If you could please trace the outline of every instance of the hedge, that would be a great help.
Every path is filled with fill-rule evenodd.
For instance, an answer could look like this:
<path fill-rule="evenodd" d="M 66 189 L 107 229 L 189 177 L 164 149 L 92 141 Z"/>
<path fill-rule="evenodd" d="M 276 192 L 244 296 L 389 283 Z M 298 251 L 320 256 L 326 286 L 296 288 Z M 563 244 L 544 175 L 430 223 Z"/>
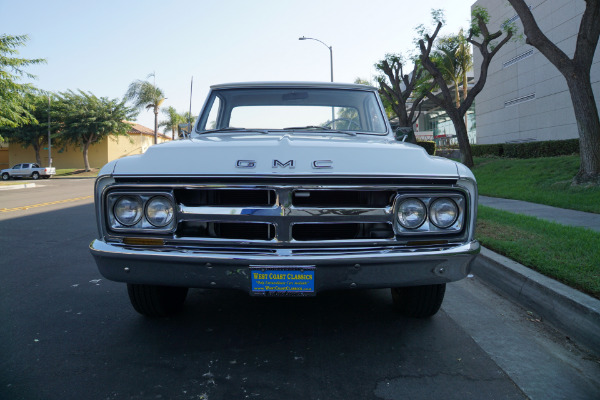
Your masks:
<path fill-rule="evenodd" d="M 511 158 L 528 158 L 549 157 L 565 155 L 570 155 L 575 153 L 579 153 L 579 139 L 568 139 L 570 140 L 541 141 L 518 143 L 489 144 L 485 145 L 471 145 L 472 156 L 491 156 Z"/>
<path fill-rule="evenodd" d="M 417 143 L 416 144 L 422 147 L 426 150 L 429 155 L 434 155 L 435 153 L 435 151 L 436 145 L 434 141 L 417 141 Z"/>

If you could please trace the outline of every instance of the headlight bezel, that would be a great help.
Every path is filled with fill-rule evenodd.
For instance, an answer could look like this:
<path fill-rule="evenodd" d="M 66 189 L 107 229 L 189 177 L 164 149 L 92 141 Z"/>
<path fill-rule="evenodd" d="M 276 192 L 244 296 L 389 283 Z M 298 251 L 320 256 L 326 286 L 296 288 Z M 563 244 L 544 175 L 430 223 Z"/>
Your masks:
<path fill-rule="evenodd" d="M 414 235 L 418 236 L 429 235 L 454 235 L 463 233 L 468 216 L 466 195 L 458 191 L 436 192 L 417 192 L 411 193 L 405 192 L 397 195 L 394 202 L 394 230 L 397 236 L 410 236 Z M 427 211 L 427 215 L 425 221 L 418 228 L 406 228 L 399 223 L 398 219 L 399 205 L 408 198 L 416 198 L 425 204 Z M 445 228 L 441 228 L 435 225 L 431 219 L 431 206 L 437 199 L 447 198 L 453 201 L 459 210 L 456 218 L 451 225 Z"/>
<path fill-rule="evenodd" d="M 108 230 L 118 234 L 129 233 L 139 233 L 168 234 L 175 231 L 177 223 L 177 209 L 175 200 L 173 194 L 168 191 L 135 191 L 129 190 L 125 191 L 115 190 L 106 194 L 105 201 L 105 211 Z M 138 198 L 142 204 L 141 217 L 134 225 L 124 225 L 116 217 L 114 210 L 115 205 L 121 198 L 130 196 Z M 148 219 L 146 213 L 148 203 L 155 197 L 164 197 L 170 202 L 173 210 L 173 215 L 168 224 L 161 226 L 157 226 L 151 223 Z"/>
<path fill-rule="evenodd" d="M 396 221 L 399 225 L 408 230 L 412 230 L 417 229 L 421 226 L 427 221 L 428 215 L 428 208 L 423 202 L 423 201 L 416 197 L 406 197 L 401 200 L 398 205 L 395 213 Z M 410 201 L 415 201 L 420 204 L 423 208 L 423 215 L 422 219 L 419 224 L 412 227 L 408 226 L 402 222 L 401 213 L 401 208 L 403 204 Z"/>
<path fill-rule="evenodd" d="M 126 227 L 130 227 L 134 226 L 143 218 L 144 214 L 144 204 L 139 196 L 126 195 L 116 198 L 112 207 L 112 213 L 117 223 L 121 225 Z M 120 217 L 117 212 L 117 208 L 120 202 L 127 199 L 131 199 L 135 202 L 137 202 L 138 215 L 134 221 L 130 223 L 126 223 L 122 220 L 122 216 Z"/>
<path fill-rule="evenodd" d="M 157 228 L 162 229 L 167 226 L 171 224 L 171 223 L 175 217 L 175 208 L 173 202 L 165 196 L 161 194 L 151 197 L 145 204 L 143 210 L 143 214 L 147 221 L 152 225 Z M 148 214 L 148 210 L 152 202 L 161 198 L 166 199 L 170 205 L 171 209 L 171 215 L 169 220 L 164 224 L 157 224 L 151 220 L 151 218 Z"/>
<path fill-rule="evenodd" d="M 459 208 L 455 201 L 451 198 L 447 197 L 439 197 L 432 201 L 428 209 L 429 213 L 428 214 L 430 220 L 432 224 L 438 228 L 442 229 L 446 229 L 450 227 L 455 223 L 459 216 Z M 449 200 L 451 204 L 455 207 L 456 213 L 453 219 L 449 224 L 443 225 L 438 222 L 436 222 L 434 217 L 436 213 L 432 211 L 437 203 L 445 200 Z"/>

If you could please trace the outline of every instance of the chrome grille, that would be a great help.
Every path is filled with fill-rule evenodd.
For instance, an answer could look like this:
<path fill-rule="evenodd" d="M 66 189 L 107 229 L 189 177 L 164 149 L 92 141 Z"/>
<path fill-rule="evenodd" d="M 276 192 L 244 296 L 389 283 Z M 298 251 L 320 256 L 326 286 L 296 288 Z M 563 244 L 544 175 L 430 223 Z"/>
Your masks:
<path fill-rule="evenodd" d="M 181 239 L 196 238 L 212 241 L 249 240 L 255 242 L 281 243 L 331 241 L 393 240 L 393 199 L 398 191 L 381 189 L 300 188 L 280 186 L 277 187 L 234 189 L 227 188 L 197 189 L 192 188 L 178 189 L 174 191 L 175 197 L 178 204 L 178 216 L 179 222 L 176 236 Z"/>

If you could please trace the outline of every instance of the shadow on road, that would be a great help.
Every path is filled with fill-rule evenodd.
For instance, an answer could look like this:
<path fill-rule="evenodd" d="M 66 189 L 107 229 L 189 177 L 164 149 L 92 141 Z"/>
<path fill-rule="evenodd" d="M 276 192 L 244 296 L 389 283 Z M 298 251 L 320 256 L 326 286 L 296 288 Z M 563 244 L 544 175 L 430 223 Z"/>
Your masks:
<path fill-rule="evenodd" d="M 100 276 L 87 246 L 96 234 L 93 205 L 88 204 L 0 220 L 0 240 L 2 244 L 0 300 L 0 398 L 21 399 L 313 399 L 495 398 L 510 399 L 524 397 L 517 387 L 443 311 L 429 320 L 405 319 L 393 312 L 389 290 L 325 292 L 314 298 L 252 298 L 243 292 L 192 289 L 182 313 L 168 319 L 147 319 L 137 314 L 130 305 L 124 284 L 107 281 Z"/>

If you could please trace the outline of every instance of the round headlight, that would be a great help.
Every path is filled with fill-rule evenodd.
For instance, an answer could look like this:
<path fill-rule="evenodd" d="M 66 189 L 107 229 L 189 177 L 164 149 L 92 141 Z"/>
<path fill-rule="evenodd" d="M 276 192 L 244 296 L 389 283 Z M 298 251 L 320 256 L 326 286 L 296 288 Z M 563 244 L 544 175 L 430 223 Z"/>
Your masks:
<path fill-rule="evenodd" d="M 113 209 L 114 215 L 117 221 L 122 225 L 126 226 L 130 226 L 134 225 L 139 222 L 142 216 L 143 212 L 142 202 L 140 198 L 136 196 L 121 196 L 116 202 Z"/>
<path fill-rule="evenodd" d="M 409 198 L 404 200 L 398 205 L 397 218 L 400 225 L 407 229 L 414 229 L 420 227 L 424 223 L 427 214 L 426 207 L 423 202 L 415 198 Z"/>
<path fill-rule="evenodd" d="M 440 198 L 431 203 L 430 208 L 430 220 L 436 227 L 441 228 L 447 228 L 453 225 L 457 219 L 458 215 L 458 208 L 455 202 L 448 198 Z"/>
<path fill-rule="evenodd" d="M 172 222 L 174 215 L 174 209 L 172 204 L 170 200 L 163 196 L 156 196 L 149 200 L 146 206 L 146 218 L 151 225 L 158 227 L 162 227 L 166 226 Z"/>

